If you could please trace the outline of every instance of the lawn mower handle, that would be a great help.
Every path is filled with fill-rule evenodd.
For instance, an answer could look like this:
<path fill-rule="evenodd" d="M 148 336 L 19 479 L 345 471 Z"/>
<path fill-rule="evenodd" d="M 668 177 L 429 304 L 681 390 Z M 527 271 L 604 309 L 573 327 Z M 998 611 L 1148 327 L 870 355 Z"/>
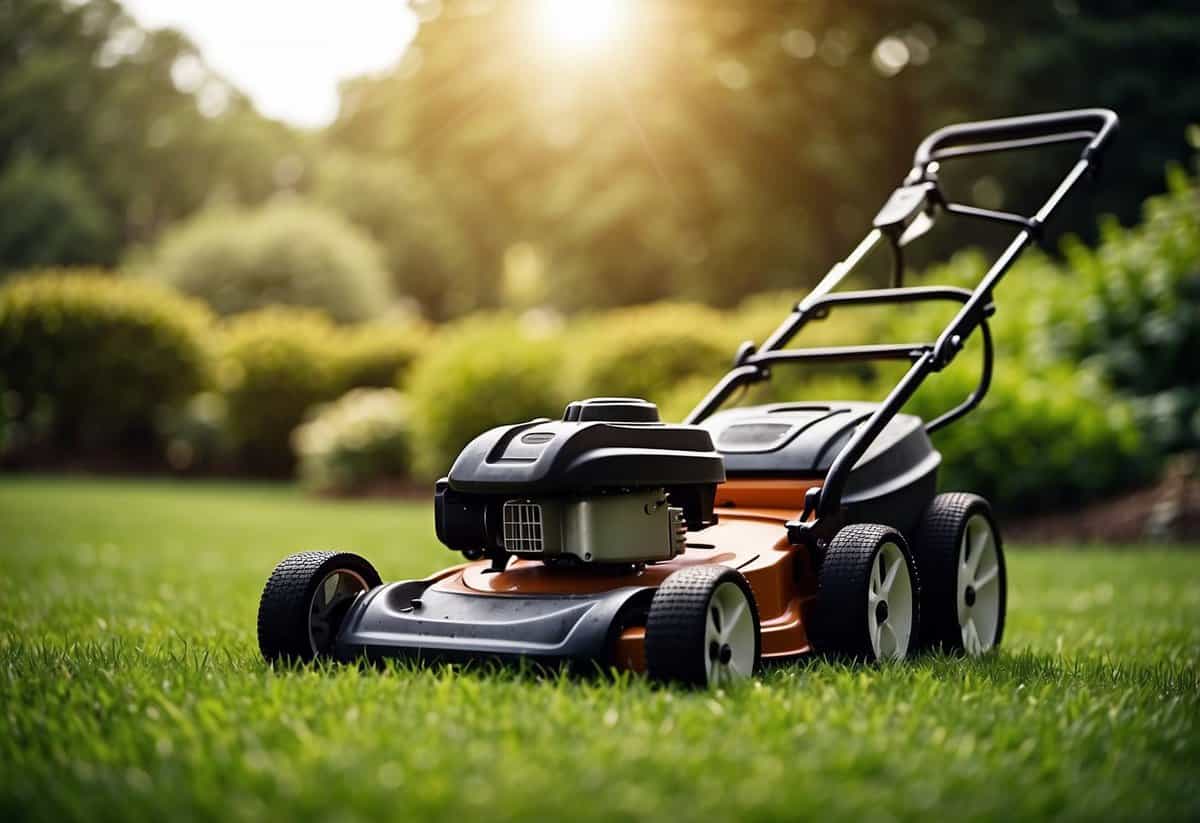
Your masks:
<path fill-rule="evenodd" d="M 975 122 L 945 127 L 930 134 L 916 149 L 912 172 L 874 220 L 874 227 L 845 260 L 835 264 L 759 348 L 749 341 L 738 350 L 733 367 L 684 419 L 695 426 L 710 416 L 737 388 L 770 379 L 770 367 L 777 363 L 808 360 L 825 362 L 909 358 L 911 367 L 869 417 L 861 422 L 830 464 L 822 485 L 809 490 L 802 513 L 787 524 L 790 542 L 821 547 L 841 524 L 842 498 L 851 470 L 927 377 L 946 368 L 976 330 L 983 334 L 983 365 L 978 386 L 966 400 L 925 425 L 930 433 L 962 417 L 978 405 L 989 388 L 994 350 L 986 319 L 995 311 L 991 293 L 1027 246 L 1041 239 L 1044 225 L 1068 194 L 1096 164 L 1118 125 L 1118 116 L 1108 109 L 1094 108 Z M 1022 215 L 950 202 L 941 194 L 937 181 L 937 165 L 941 160 L 1085 141 L 1083 152 L 1034 215 Z M 1019 231 L 972 290 L 938 287 L 903 287 L 901 249 L 918 214 L 928 217 L 935 211 L 1019 227 Z M 826 316 L 834 305 L 914 302 L 933 299 L 952 299 L 963 304 L 934 342 L 792 350 L 787 345 L 808 322 Z M 833 294 L 834 290 L 866 256 L 887 239 L 897 264 L 891 288 Z"/>
<path fill-rule="evenodd" d="M 1088 139 L 1081 158 L 1091 161 L 1103 148 L 1117 128 L 1119 120 L 1113 111 L 1101 108 L 1091 108 L 981 121 L 952 125 L 936 130 L 923 140 L 914 154 L 914 171 L 923 177 L 927 166 L 932 162 L 948 158 L 1035 147 Z"/>

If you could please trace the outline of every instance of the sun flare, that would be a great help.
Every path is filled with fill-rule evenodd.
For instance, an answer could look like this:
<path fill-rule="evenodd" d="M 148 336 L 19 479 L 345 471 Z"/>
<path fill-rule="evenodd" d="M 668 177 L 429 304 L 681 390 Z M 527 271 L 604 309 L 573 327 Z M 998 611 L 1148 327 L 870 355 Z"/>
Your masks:
<path fill-rule="evenodd" d="M 598 51 L 615 44 L 622 36 L 628 21 L 628 0 L 539 0 L 535 5 L 534 20 L 540 37 L 547 47 L 557 52 L 573 55 Z"/>

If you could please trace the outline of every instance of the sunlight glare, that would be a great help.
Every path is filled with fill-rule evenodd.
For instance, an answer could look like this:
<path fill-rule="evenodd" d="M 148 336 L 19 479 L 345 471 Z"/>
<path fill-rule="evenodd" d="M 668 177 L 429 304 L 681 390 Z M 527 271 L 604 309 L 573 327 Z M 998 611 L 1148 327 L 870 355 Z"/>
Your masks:
<path fill-rule="evenodd" d="M 626 0 L 538 0 L 535 7 L 535 22 L 542 40 L 553 50 L 561 53 L 576 54 L 598 51 L 613 44 L 621 37 L 627 22 L 628 9 Z"/>

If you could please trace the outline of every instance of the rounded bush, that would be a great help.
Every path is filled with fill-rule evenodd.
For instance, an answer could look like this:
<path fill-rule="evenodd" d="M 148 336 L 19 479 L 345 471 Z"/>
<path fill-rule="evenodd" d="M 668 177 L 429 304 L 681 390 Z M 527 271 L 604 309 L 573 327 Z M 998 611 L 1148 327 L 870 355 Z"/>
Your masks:
<path fill-rule="evenodd" d="M 330 353 L 336 344 L 336 329 L 321 313 L 295 309 L 273 308 L 235 317 L 224 331 L 218 370 L 219 385 L 224 397 L 228 440 L 243 465 L 252 471 L 273 474 L 289 472 L 293 464 L 290 435 L 312 406 L 335 399 L 340 392 L 336 356 Z"/>
<path fill-rule="evenodd" d="M 410 421 L 407 400 L 395 389 L 378 388 L 370 389 L 361 388 L 352 390 L 333 403 L 318 407 L 310 420 L 297 427 L 292 438 L 302 482 L 311 489 L 325 493 L 351 493 L 375 486 L 403 481 L 409 477 L 411 468 Z"/>
<path fill-rule="evenodd" d="M 579 346 L 573 359 L 573 368 L 568 383 L 574 396 L 624 396 L 639 397 L 653 401 L 667 397 L 675 386 L 688 378 L 703 377 L 716 380 L 729 366 L 734 351 L 723 314 L 700 305 L 663 303 L 606 312 L 587 321 L 572 343 Z"/>
<path fill-rule="evenodd" d="M 366 324 L 338 329 L 336 348 L 338 363 L 339 384 L 346 389 L 361 387 L 387 388 L 405 384 L 416 359 L 426 350 L 432 330 L 421 324 L 398 326 L 379 324 Z"/>
<path fill-rule="evenodd" d="M 204 387 L 211 378 L 210 352 L 205 344 L 213 319 L 203 305 L 149 283 L 112 276 L 99 271 L 63 270 L 18 277 L 0 287 L 0 374 L 3 378 L 5 429 L 10 452 L 34 445 L 65 449 L 105 449 L 134 445 L 142 448 L 153 442 L 156 418 Z"/>
<path fill-rule="evenodd" d="M 446 472 L 459 452 L 473 437 L 495 426 L 546 416 L 560 416 L 566 399 L 560 388 L 560 341 L 550 336 L 541 335 L 511 319 L 491 317 L 465 321 L 443 330 L 427 355 L 417 362 L 408 384 L 412 406 L 416 468 L 423 477 L 434 477 Z"/>
<path fill-rule="evenodd" d="M 379 247 L 366 235 L 334 212 L 298 201 L 277 201 L 253 210 L 227 209 L 208 210 L 166 233 L 148 260 L 148 272 L 186 293 L 206 300 L 218 314 L 232 315 L 276 304 L 322 309 L 338 322 L 364 321 L 378 316 L 388 308 L 391 292 Z"/>

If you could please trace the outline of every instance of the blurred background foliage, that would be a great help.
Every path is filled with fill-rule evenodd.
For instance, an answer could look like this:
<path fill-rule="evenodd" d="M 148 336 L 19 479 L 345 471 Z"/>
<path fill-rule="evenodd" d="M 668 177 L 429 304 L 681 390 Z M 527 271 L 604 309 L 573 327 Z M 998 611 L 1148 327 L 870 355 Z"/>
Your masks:
<path fill-rule="evenodd" d="M 1123 123 L 1099 184 L 1074 197 L 1053 224 L 1043 253 L 1028 256 L 997 291 L 998 378 L 979 416 L 939 436 L 949 484 L 983 490 L 1003 506 L 1031 509 L 1070 505 L 1154 478 L 1164 456 L 1200 445 L 1200 194 L 1188 167 L 1200 142 L 1200 20 L 1193 3 L 1067 0 L 1005 4 L 936 0 L 713 3 L 696 0 L 625 1 L 621 35 L 587 55 L 551 47 L 536 18 L 544 0 L 412 0 L 419 32 L 393 69 L 346 82 L 335 122 L 305 131 L 265 118 L 177 31 L 143 29 L 113 0 L 0 0 L 0 461 L 17 467 L 111 453 L 176 469 L 291 473 L 298 465 L 311 486 L 328 490 L 438 475 L 474 433 L 514 418 L 559 414 L 564 401 L 586 395 L 643 394 L 681 418 L 722 371 L 740 340 L 763 340 L 797 299 L 858 240 L 927 132 L 950 122 L 1083 106 L 1114 107 Z M 941 178 L 950 195 L 985 207 L 1025 210 L 1041 200 L 1072 158 L 1068 150 L 946 166 Z M 909 258 L 912 282 L 974 284 L 1008 232 L 946 220 Z M 808 372 L 783 368 L 742 402 L 825 397 L 880 398 L 897 373 L 888 367 L 856 366 Z M 933 309 L 837 311 L 804 332 L 807 345 L 925 338 L 947 317 Z M 929 417 L 958 402 L 978 369 L 972 348 L 913 401 L 912 409 Z M 882 264 L 855 285 L 883 283 Z"/>

